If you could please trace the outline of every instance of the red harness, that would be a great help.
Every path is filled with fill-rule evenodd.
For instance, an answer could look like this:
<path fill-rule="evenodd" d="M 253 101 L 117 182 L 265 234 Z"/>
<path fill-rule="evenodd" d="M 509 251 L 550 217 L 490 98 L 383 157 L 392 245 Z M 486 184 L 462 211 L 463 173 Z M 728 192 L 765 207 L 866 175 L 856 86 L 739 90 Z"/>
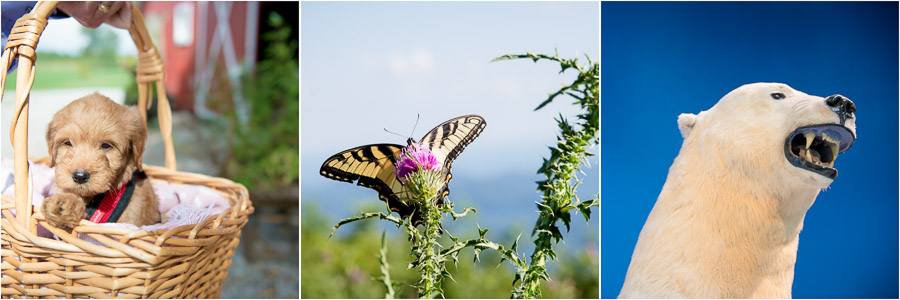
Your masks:
<path fill-rule="evenodd" d="M 117 222 L 120 217 L 129 203 L 135 188 L 136 182 L 147 178 L 146 174 L 141 171 L 135 171 L 132 176 L 131 180 L 116 191 L 110 191 L 106 193 L 95 196 L 86 208 L 86 212 L 90 216 L 89 221 L 96 223 L 110 223 Z"/>
<path fill-rule="evenodd" d="M 124 185 L 116 192 L 111 191 L 106 193 L 105 194 L 97 209 L 93 213 L 89 220 L 95 223 L 106 223 L 112 213 L 114 209 L 120 201 L 123 194 L 125 190 L 128 185 Z"/>

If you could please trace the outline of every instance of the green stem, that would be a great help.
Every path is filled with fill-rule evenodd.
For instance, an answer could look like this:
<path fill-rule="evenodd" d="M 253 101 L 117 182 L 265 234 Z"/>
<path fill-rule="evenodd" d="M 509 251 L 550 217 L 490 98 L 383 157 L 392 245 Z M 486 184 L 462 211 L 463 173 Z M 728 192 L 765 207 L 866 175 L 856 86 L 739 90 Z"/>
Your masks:
<path fill-rule="evenodd" d="M 381 271 L 383 276 L 382 281 L 386 288 L 385 299 L 394 299 L 395 297 L 393 287 L 390 276 L 389 270 L 390 266 L 387 260 L 387 247 L 385 241 L 386 232 L 383 232 L 381 240 L 382 245 L 380 251 L 378 258 L 381 266 Z"/>
<path fill-rule="evenodd" d="M 422 238 L 417 241 L 417 246 L 422 252 L 422 258 L 420 267 L 420 271 L 422 278 L 419 297 L 421 299 L 430 299 L 437 295 L 442 295 L 441 282 L 443 270 L 442 263 L 438 254 L 441 245 L 436 241 L 440 234 L 440 211 L 432 205 L 422 205 L 425 230 Z"/>

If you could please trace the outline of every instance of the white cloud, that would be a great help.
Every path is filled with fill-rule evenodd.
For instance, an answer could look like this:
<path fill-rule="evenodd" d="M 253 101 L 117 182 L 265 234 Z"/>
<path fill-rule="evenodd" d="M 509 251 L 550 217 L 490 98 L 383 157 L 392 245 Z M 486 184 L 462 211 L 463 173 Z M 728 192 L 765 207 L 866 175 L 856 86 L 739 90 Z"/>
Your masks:
<path fill-rule="evenodd" d="M 416 76 L 425 75 L 433 73 L 436 67 L 436 62 L 432 53 L 426 49 L 420 47 L 416 47 L 404 53 L 393 53 L 388 56 L 387 63 L 388 67 L 394 74 L 402 76 Z"/>
<path fill-rule="evenodd" d="M 430 73 L 434 70 L 435 66 L 435 60 L 433 55 L 428 51 L 422 48 L 413 49 L 411 57 L 413 64 L 417 70 L 426 73 Z"/>

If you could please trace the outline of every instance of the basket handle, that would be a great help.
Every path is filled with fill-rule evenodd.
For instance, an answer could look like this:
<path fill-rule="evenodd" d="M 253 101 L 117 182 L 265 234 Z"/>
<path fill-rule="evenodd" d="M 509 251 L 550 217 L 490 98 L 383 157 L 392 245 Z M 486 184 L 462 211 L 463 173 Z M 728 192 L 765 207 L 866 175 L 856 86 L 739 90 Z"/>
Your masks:
<path fill-rule="evenodd" d="M 5 87 L 7 71 L 15 58 L 19 58 L 16 85 L 16 105 L 9 134 L 14 148 L 14 163 L 16 215 L 17 222 L 33 230 L 29 221 L 33 212 L 31 202 L 32 195 L 31 181 L 27 157 L 28 115 L 30 91 L 34 82 L 36 56 L 35 51 L 38 41 L 50 15 L 60 1 L 39 1 L 31 11 L 17 20 L 10 34 L 0 62 L 0 91 Z M 138 51 L 138 58 L 136 78 L 139 93 L 138 108 L 145 123 L 147 119 L 147 111 L 152 103 L 153 83 L 156 87 L 158 119 L 165 149 L 165 167 L 171 170 L 176 170 L 176 161 L 172 137 L 171 108 L 164 89 L 162 60 L 148 33 L 142 14 L 134 3 L 130 3 L 132 7 L 132 23 L 129 29 Z"/>

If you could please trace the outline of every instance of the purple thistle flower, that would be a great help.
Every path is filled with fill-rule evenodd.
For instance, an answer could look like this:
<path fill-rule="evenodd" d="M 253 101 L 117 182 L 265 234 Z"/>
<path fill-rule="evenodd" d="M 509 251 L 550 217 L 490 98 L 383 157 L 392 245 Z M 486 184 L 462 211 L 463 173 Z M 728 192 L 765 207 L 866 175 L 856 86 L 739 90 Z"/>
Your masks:
<path fill-rule="evenodd" d="M 417 143 L 403 148 L 401 154 L 394 171 L 395 175 L 405 183 L 410 174 L 419 170 L 423 170 L 435 173 L 439 173 L 441 170 L 441 166 L 437 159 L 429 149 Z"/>
<path fill-rule="evenodd" d="M 441 164 L 430 150 L 422 145 L 410 141 L 408 146 L 403 148 L 395 165 L 394 173 L 404 186 L 405 193 L 401 198 L 408 199 L 424 207 L 429 205 L 437 195 L 444 182 L 441 170 Z"/>

